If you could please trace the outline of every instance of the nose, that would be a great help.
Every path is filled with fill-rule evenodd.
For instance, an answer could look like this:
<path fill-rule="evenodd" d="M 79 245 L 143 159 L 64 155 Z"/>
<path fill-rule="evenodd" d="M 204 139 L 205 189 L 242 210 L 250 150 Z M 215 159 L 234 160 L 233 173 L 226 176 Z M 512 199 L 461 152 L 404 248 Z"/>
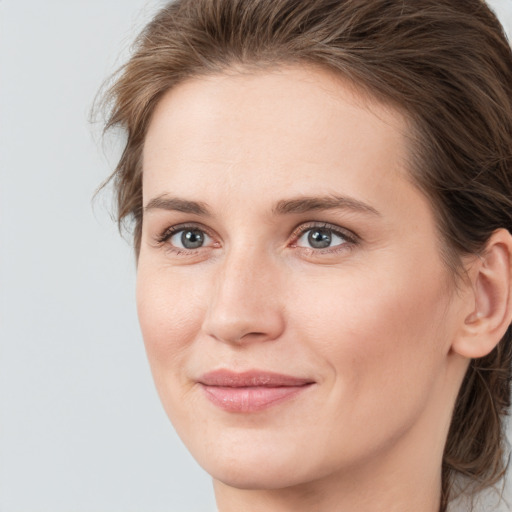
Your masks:
<path fill-rule="evenodd" d="M 277 264 L 254 250 L 241 250 L 228 255 L 221 264 L 219 271 L 214 277 L 213 290 L 205 317 L 203 328 L 206 334 L 222 342 L 237 344 L 259 341 L 269 341 L 276 340 L 282 333 L 285 326 L 284 311 L 280 298 L 282 294 L 282 281 L 279 269 Z"/>

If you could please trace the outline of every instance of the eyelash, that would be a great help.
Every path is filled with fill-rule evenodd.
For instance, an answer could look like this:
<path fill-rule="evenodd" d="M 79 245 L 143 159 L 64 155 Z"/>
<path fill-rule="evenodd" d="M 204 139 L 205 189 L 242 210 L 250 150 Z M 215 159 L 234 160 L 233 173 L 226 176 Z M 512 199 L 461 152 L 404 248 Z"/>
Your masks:
<path fill-rule="evenodd" d="M 290 246 L 307 252 L 310 254 L 330 254 L 344 251 L 353 247 L 359 242 L 359 237 L 353 232 L 347 229 L 327 223 L 317 222 L 311 222 L 309 223 L 301 224 L 292 231 L 292 239 L 293 241 Z M 315 230 L 313 229 L 320 229 L 325 230 L 345 241 L 342 243 L 331 247 L 323 248 L 303 247 L 297 245 L 298 241 L 309 231 Z"/>
<path fill-rule="evenodd" d="M 298 250 L 304 251 L 310 254 L 330 254 L 344 251 L 353 247 L 359 243 L 360 239 L 354 232 L 338 226 L 327 223 L 319 222 L 310 222 L 301 224 L 292 231 L 291 237 L 292 241 L 289 246 Z M 323 248 L 304 247 L 296 245 L 300 238 L 313 229 L 323 229 L 344 240 L 343 243 L 331 247 Z M 214 239 L 214 235 L 201 224 L 179 224 L 165 229 L 156 239 L 158 245 L 163 245 L 167 244 L 172 236 L 183 231 L 199 231 Z M 178 255 L 182 256 L 193 255 L 200 251 L 209 247 L 200 247 L 196 249 L 183 249 L 169 244 L 169 250 Z"/>
<path fill-rule="evenodd" d="M 181 224 L 173 226 L 167 228 L 158 236 L 156 240 L 158 245 L 162 245 L 167 244 L 171 237 L 176 234 L 183 231 L 199 231 L 204 233 L 208 236 L 213 239 L 215 237 L 205 227 L 199 224 Z M 178 255 L 191 255 L 195 254 L 200 250 L 205 248 L 203 247 L 196 249 L 184 249 L 172 246 L 173 245 L 169 244 L 169 249 L 173 252 Z"/>

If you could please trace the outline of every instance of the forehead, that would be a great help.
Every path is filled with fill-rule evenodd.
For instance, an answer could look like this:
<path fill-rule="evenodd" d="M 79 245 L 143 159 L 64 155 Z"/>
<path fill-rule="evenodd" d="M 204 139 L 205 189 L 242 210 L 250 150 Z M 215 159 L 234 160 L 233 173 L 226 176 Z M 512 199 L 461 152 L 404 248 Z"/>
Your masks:
<path fill-rule="evenodd" d="M 321 194 L 348 192 L 371 196 L 374 188 L 398 178 L 404 179 L 407 156 L 406 132 L 408 123 L 397 110 L 371 99 L 340 78 L 324 70 L 311 67 L 287 67 L 257 72 L 231 72 L 188 80 L 167 92 L 156 107 L 146 138 L 143 156 L 144 201 L 150 196 L 168 192 L 189 195 L 206 184 L 211 184 L 210 195 L 222 193 L 217 186 L 221 183 L 225 190 L 235 190 L 246 197 L 279 198 L 285 189 L 296 194 L 304 194 L 313 183 Z"/>

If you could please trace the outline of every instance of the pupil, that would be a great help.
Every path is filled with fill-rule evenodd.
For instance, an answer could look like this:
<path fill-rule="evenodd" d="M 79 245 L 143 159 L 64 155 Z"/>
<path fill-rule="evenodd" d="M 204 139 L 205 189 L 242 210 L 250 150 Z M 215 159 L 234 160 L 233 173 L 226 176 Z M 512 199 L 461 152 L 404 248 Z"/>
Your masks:
<path fill-rule="evenodd" d="M 328 231 L 324 230 L 316 229 L 318 230 L 312 230 L 308 236 L 308 240 L 310 244 L 313 248 L 325 248 L 330 246 L 331 242 L 331 236 Z"/>
<path fill-rule="evenodd" d="M 186 231 L 182 232 L 181 241 L 184 248 L 191 249 L 197 248 L 202 246 L 204 242 L 204 234 L 200 231 L 195 230 L 193 231 Z"/>

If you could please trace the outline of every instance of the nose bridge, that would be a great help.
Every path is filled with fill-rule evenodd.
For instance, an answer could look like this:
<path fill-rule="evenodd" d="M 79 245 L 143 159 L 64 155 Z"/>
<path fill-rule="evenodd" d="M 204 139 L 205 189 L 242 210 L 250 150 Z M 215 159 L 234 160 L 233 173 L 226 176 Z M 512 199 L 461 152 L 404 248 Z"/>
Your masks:
<path fill-rule="evenodd" d="M 283 312 L 279 300 L 279 270 L 275 261 L 270 255 L 260 248 L 254 245 L 246 245 L 233 248 L 226 254 L 214 279 L 213 291 L 210 301 L 204 327 L 207 334 L 221 341 L 238 343 L 243 340 L 272 340 L 279 336 L 284 326 Z"/>

